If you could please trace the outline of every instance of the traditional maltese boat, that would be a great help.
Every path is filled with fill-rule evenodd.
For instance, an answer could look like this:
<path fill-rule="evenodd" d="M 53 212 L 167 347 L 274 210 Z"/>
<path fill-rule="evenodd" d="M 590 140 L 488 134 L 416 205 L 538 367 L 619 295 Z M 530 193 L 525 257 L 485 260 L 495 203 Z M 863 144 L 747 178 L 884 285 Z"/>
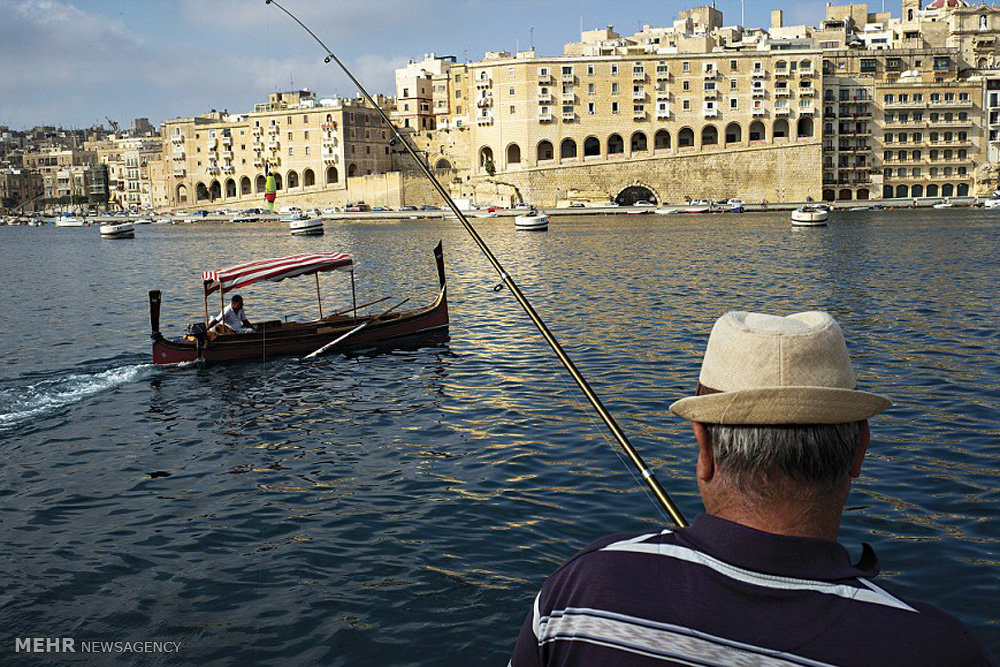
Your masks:
<path fill-rule="evenodd" d="M 442 246 L 440 241 L 434 250 L 440 286 L 437 297 L 430 305 L 415 310 L 397 311 L 404 300 L 377 314 L 359 314 L 358 310 L 388 300 L 384 298 L 358 306 L 355 297 L 353 261 L 348 254 L 323 252 L 267 259 L 202 273 L 206 321 L 190 325 L 185 335 L 167 339 L 159 330 L 161 291 L 149 291 L 149 297 L 153 363 L 168 364 L 195 361 L 230 361 L 292 355 L 313 356 L 320 354 L 395 347 L 441 341 L 447 338 L 449 323 Z M 222 303 L 227 292 L 264 280 L 276 281 L 313 274 L 316 281 L 319 318 L 311 321 L 297 322 L 268 321 L 255 324 L 253 332 L 208 331 L 208 296 L 219 291 Z M 324 317 L 319 288 L 319 273 L 344 270 L 351 275 L 352 307 Z"/>

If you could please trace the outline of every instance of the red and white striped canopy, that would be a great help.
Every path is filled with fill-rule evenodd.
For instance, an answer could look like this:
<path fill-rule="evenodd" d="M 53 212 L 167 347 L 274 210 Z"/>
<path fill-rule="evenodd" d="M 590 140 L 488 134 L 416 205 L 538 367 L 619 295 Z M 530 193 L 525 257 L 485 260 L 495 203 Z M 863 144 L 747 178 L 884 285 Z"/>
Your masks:
<path fill-rule="evenodd" d="M 353 261 L 351 257 L 344 253 L 321 252 L 317 253 L 300 254 L 261 260 L 213 271 L 202 271 L 202 279 L 205 285 L 205 293 L 209 294 L 220 289 L 225 293 L 234 289 L 250 285 L 261 280 L 280 281 L 287 278 L 352 267 Z"/>

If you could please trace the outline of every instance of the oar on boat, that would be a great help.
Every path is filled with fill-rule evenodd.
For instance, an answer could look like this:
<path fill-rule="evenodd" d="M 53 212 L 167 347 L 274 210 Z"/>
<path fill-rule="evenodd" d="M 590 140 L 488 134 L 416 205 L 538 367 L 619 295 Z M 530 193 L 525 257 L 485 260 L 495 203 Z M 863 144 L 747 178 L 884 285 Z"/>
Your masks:
<path fill-rule="evenodd" d="M 378 315 L 360 324 L 337 338 L 305 356 L 304 359 L 311 359 L 322 354 L 324 352 L 383 317 L 400 306 L 410 300 L 406 298 Z"/>

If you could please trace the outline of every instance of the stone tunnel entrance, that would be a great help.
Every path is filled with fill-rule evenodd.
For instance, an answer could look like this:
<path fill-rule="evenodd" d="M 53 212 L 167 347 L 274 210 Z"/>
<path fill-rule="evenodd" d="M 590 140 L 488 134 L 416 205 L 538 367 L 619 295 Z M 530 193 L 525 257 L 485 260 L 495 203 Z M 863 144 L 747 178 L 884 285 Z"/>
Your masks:
<path fill-rule="evenodd" d="M 659 204 L 658 200 L 655 194 L 647 187 L 638 185 L 634 185 L 625 188 L 617 195 L 614 201 L 621 206 L 630 206 L 639 201 L 646 201 L 653 204 Z"/>

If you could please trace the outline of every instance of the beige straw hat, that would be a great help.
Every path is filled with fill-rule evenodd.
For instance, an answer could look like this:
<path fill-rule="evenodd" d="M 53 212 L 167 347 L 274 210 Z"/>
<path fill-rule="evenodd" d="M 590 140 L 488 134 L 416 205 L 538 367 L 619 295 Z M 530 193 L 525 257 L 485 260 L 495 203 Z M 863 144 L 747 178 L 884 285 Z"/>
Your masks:
<path fill-rule="evenodd" d="M 798 313 L 786 317 L 735 311 L 721 316 L 713 327 L 702 364 L 697 395 L 679 400 L 669 407 L 673 413 L 692 421 L 707 423 L 742 425 L 787 424 L 823 424 L 844 423 L 866 419 L 890 406 L 892 402 L 884 397 L 855 389 L 855 379 L 841 329 L 835 320 L 826 312 L 814 311 Z"/>

